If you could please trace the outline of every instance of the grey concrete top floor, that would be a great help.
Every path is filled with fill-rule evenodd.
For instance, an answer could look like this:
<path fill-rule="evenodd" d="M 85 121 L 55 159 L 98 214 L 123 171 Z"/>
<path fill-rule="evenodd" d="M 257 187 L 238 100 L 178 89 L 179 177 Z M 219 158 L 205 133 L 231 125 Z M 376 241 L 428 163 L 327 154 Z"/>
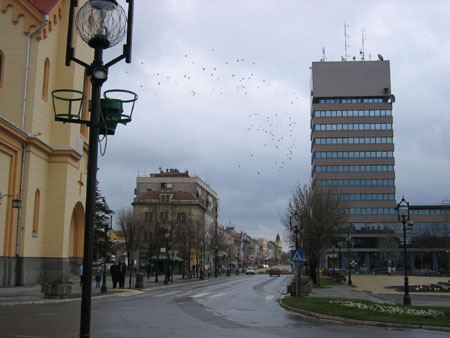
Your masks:
<path fill-rule="evenodd" d="M 389 61 L 340 61 L 338 62 L 312 62 L 312 68 L 311 89 L 313 97 L 317 98 L 324 97 L 360 97 L 391 96 L 390 67 Z"/>

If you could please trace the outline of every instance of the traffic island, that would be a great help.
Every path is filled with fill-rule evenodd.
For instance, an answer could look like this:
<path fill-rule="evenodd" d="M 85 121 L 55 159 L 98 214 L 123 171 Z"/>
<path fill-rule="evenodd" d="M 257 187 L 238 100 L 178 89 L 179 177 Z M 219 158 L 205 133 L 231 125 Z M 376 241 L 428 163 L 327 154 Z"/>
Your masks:
<path fill-rule="evenodd" d="M 305 315 L 322 319 L 332 320 L 336 320 L 348 323 L 365 325 L 424 329 L 433 330 L 446 331 L 450 332 L 450 308 L 446 307 L 412 306 L 381 304 L 359 299 L 347 299 L 308 297 L 298 298 L 292 297 L 285 297 L 279 300 L 281 306 L 288 309 Z"/>

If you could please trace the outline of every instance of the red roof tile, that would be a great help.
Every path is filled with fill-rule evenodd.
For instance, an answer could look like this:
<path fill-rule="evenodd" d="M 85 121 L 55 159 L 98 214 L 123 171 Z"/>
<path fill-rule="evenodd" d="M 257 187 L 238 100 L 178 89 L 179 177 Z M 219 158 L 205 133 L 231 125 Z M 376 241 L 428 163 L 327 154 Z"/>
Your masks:
<path fill-rule="evenodd" d="M 186 199 L 190 200 L 194 199 L 193 195 L 187 192 L 174 192 L 173 197 L 175 199 Z"/>
<path fill-rule="evenodd" d="M 149 191 L 148 193 L 147 191 L 144 197 L 150 199 L 155 199 L 159 197 L 159 192 L 157 191 Z"/>
<path fill-rule="evenodd" d="M 37 9 L 44 14 L 46 14 L 50 13 L 60 0 L 26 0 Z"/>

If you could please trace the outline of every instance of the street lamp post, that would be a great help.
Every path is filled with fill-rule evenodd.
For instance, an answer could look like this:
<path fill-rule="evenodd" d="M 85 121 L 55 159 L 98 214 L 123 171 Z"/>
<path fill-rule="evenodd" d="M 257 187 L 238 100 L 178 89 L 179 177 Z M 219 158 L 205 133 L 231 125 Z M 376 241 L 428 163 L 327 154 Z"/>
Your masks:
<path fill-rule="evenodd" d="M 168 284 L 169 280 L 169 269 L 168 264 L 169 254 L 168 250 L 170 233 L 168 231 L 165 235 L 166 246 L 165 250 L 166 254 L 165 269 L 165 275 L 164 284 Z"/>
<path fill-rule="evenodd" d="M 218 252 L 218 245 L 215 245 L 215 276 L 217 279 L 219 272 L 219 266 L 218 257 L 219 259 Z"/>
<path fill-rule="evenodd" d="M 351 286 L 352 286 L 351 273 L 351 266 L 350 257 L 350 253 L 351 237 L 349 232 L 348 231 L 347 237 L 347 241 L 348 253 L 347 258 L 348 262 L 348 285 Z"/>
<path fill-rule="evenodd" d="M 76 123 L 85 123 L 90 126 L 86 193 L 83 271 L 82 293 L 80 327 L 80 337 L 90 337 L 91 310 L 93 243 L 93 226 L 95 211 L 95 198 L 98 149 L 98 141 L 100 129 L 99 125 L 101 108 L 100 104 L 101 86 L 107 80 L 108 68 L 124 58 L 127 63 L 131 63 L 131 44 L 132 34 L 133 0 L 128 0 L 128 18 L 120 5 L 115 0 L 92 0 L 85 3 L 80 9 L 76 18 L 76 28 L 79 35 L 94 51 L 94 60 L 90 65 L 74 57 L 74 49 L 72 45 L 72 40 L 74 21 L 74 10 L 78 5 L 78 0 L 71 0 L 69 12 L 66 54 L 66 66 L 70 66 L 72 60 L 87 69 L 87 74 L 91 76 L 92 88 L 92 96 L 91 115 L 89 121 L 80 121 Z M 123 54 L 106 64 L 103 63 L 103 50 L 118 44 L 127 34 L 127 42 L 123 47 Z M 77 122 L 69 120 L 65 122 Z"/>
<path fill-rule="evenodd" d="M 407 272 L 408 268 L 407 255 L 406 230 L 407 223 L 412 228 L 412 222 L 409 215 L 409 204 L 402 195 L 402 200 L 398 203 L 396 209 L 397 209 L 398 217 L 399 221 L 401 221 L 403 226 L 403 233 L 404 251 L 403 249 L 404 257 L 404 292 L 403 305 L 411 305 L 411 298 L 409 294 L 409 284 Z"/>

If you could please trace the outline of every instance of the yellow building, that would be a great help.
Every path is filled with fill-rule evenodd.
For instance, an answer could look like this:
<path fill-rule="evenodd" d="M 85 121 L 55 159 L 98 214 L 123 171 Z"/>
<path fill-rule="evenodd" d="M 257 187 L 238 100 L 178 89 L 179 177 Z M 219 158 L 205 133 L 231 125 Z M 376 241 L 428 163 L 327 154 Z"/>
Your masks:
<path fill-rule="evenodd" d="M 55 122 L 54 117 L 51 92 L 55 89 L 74 89 L 81 90 L 88 94 L 90 84 L 83 68 L 73 62 L 71 67 L 65 67 L 65 59 L 69 6 L 70 0 L 0 0 L 0 199 L 0 286 L 19 285 L 30 285 L 46 281 L 67 281 L 71 270 L 76 271 L 83 255 L 83 248 L 88 139 L 87 127 L 76 124 Z M 74 33 L 73 40 L 76 57 L 89 62 L 93 57 L 93 51 Z M 21 200 L 21 208 L 13 208 L 13 200 Z M 84 117 L 88 114 L 87 99 L 82 110 Z M 78 10 L 85 1 L 79 1 Z"/>

